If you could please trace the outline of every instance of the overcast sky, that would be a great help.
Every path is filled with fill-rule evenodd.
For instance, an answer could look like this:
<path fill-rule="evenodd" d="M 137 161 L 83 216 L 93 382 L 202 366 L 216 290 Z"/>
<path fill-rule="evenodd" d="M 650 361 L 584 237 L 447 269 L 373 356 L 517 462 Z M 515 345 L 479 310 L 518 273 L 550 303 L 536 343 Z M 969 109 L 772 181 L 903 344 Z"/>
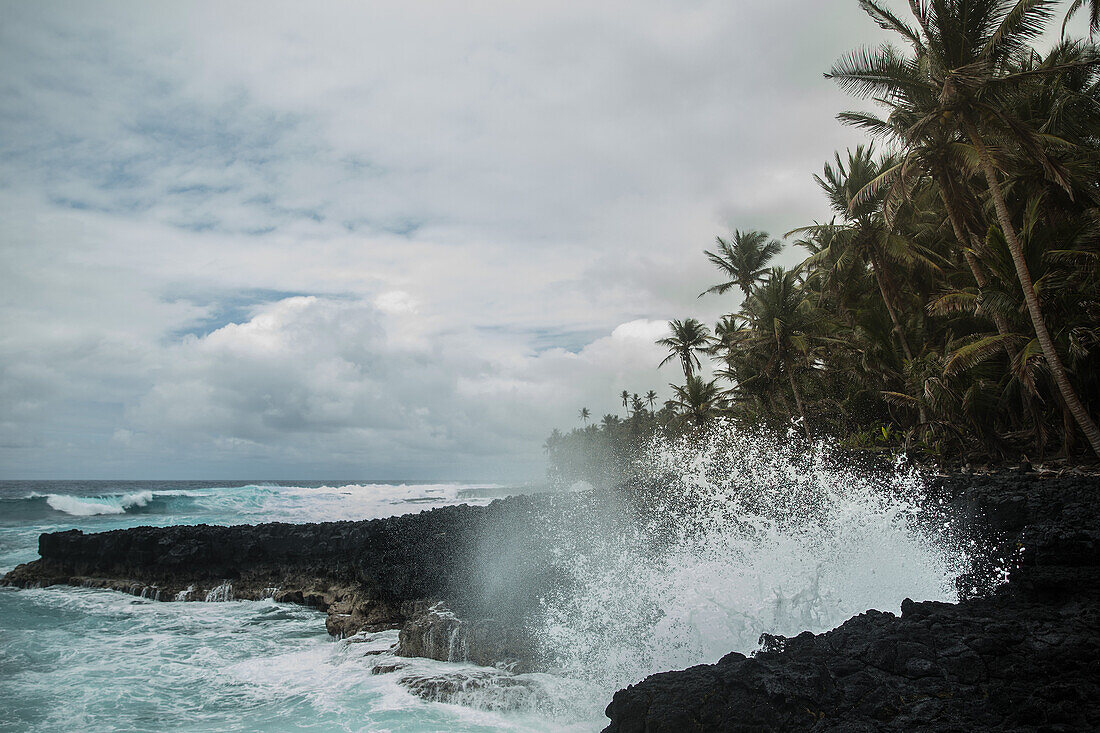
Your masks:
<path fill-rule="evenodd" d="M 669 393 L 676 367 L 656 370 L 666 320 L 693 315 L 709 321 L 737 305 L 733 297 L 694 297 L 716 280 L 701 251 L 733 226 L 781 232 L 828 215 L 810 176 L 832 152 L 861 140 L 832 117 L 852 103 L 820 75 L 845 50 L 883 38 L 853 0 L 546 2 L 169 2 L 5 2 L 0 10 L 0 477 L 451 478 L 492 479 L 538 478 L 544 470 L 541 444 L 552 427 L 573 427 L 583 405 L 596 416 L 619 410 L 620 391 Z"/>

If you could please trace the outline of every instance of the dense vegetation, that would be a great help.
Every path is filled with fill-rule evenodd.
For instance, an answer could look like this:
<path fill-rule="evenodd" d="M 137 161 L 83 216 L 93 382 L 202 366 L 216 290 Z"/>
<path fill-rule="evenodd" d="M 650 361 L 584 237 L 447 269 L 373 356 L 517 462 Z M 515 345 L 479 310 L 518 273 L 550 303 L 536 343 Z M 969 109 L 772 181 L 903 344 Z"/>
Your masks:
<path fill-rule="evenodd" d="M 710 328 L 692 318 L 672 321 L 664 345 L 683 368 L 684 383 L 664 409 L 552 437 L 547 446 L 555 471 L 585 452 L 594 464 L 611 456 L 618 467 L 640 439 L 659 429 L 691 429 L 719 416 L 783 428 L 794 424 L 809 437 L 833 435 L 850 447 L 912 450 L 935 456 L 1042 459 L 1100 454 L 1100 282 L 1100 54 L 1092 40 L 1064 38 L 1044 54 L 1031 45 L 1054 22 L 1058 3 L 1039 0 L 911 0 L 909 15 L 896 14 L 881 0 L 860 0 L 860 5 L 894 42 L 845 54 L 825 76 L 856 98 L 872 102 L 882 113 L 842 112 L 837 119 L 867 132 L 869 143 L 836 155 L 815 177 L 833 208 L 832 220 L 795 229 L 786 235 L 807 257 L 795 268 L 769 267 L 784 245 L 759 231 L 736 231 L 705 253 L 722 277 L 705 295 L 739 294 L 740 307 Z M 1100 32 L 1100 9 L 1096 0 L 1073 0 L 1066 12 L 1087 11 L 1092 33 Z M 702 375 L 702 357 L 714 361 L 713 380 Z"/>

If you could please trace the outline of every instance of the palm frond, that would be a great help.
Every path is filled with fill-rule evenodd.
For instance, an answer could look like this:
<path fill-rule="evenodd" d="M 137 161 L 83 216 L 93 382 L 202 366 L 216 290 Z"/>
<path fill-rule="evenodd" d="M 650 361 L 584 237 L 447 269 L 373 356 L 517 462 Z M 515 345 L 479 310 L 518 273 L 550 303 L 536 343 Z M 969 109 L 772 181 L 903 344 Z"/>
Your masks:
<path fill-rule="evenodd" d="M 981 338 L 955 350 L 948 359 L 943 370 L 944 376 L 953 376 L 977 365 L 999 353 L 1003 352 L 1006 345 L 1018 341 L 1020 337 L 1014 334 L 988 336 Z"/>
<path fill-rule="evenodd" d="M 1053 16 L 1053 8 L 1056 0 L 1018 0 L 1014 7 L 1004 16 L 999 26 L 987 43 L 981 54 L 982 58 L 995 62 L 1017 55 L 1027 48 L 1029 43 L 1041 36 L 1047 24 Z"/>

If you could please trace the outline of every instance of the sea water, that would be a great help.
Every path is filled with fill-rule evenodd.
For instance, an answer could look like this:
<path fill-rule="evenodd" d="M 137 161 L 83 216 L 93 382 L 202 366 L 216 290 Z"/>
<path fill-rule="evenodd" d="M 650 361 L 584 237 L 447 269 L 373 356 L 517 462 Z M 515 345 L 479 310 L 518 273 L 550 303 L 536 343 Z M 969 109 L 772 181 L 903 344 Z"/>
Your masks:
<path fill-rule="evenodd" d="M 753 652 L 762 633 L 822 632 L 869 608 L 896 612 L 903 598 L 954 600 L 953 578 L 966 568 L 966 548 L 951 532 L 947 515 L 918 501 L 923 478 L 905 467 L 879 476 L 829 463 L 820 453 L 771 436 L 725 431 L 712 434 L 706 444 L 658 441 L 638 458 L 669 495 L 653 497 L 655 523 L 640 522 L 624 531 L 613 516 L 593 516 L 588 530 L 563 530 L 550 551 L 564 567 L 563 583 L 536 612 L 536 633 L 548 672 L 516 676 L 459 663 L 397 659 L 392 653 L 397 631 L 337 640 L 326 635 L 323 614 L 301 606 L 264 601 L 164 603 L 111 591 L 84 588 L 0 589 L 0 730 L 593 731 L 607 723 L 601 712 L 615 691 L 654 672 L 714 661 L 730 651 Z M 90 532 L 146 525 L 304 522 L 382 517 L 461 503 L 483 504 L 512 490 L 503 486 L 454 483 L 351 482 L 15 482 L 0 482 L 0 573 L 35 558 L 39 533 L 76 528 Z M 412 694 L 403 678 L 460 680 L 449 695 L 428 701 Z M 404 664 L 399 672 L 375 674 L 376 668 Z M 657 531 L 667 538 L 656 548 L 650 540 Z"/>

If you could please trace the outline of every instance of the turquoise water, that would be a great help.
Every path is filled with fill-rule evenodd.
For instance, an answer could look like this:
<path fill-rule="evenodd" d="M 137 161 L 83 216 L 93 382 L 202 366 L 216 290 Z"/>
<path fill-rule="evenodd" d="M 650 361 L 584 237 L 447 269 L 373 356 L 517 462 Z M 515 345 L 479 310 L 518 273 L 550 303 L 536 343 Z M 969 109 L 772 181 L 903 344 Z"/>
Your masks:
<path fill-rule="evenodd" d="M 560 719 L 535 710 L 496 712 L 498 705 L 464 706 L 421 700 L 396 682 L 397 675 L 372 675 L 376 664 L 398 661 L 388 653 L 365 656 L 366 649 L 387 650 L 396 640 L 396 631 L 359 639 L 354 643 L 334 640 L 325 633 L 323 614 L 303 607 L 266 601 L 214 603 L 160 603 L 108 590 L 57 587 L 31 590 L 0 589 L 0 700 L 4 700 L 0 731 L 186 730 L 191 731 L 488 731 L 595 730 L 603 721 Z M 379 517 L 461 502 L 483 503 L 507 491 L 501 487 L 471 485 L 331 482 L 238 483 L 218 482 L 5 482 L 0 485 L 0 573 L 36 557 L 39 533 L 74 528 L 95 532 L 144 525 L 250 523 L 275 520 L 300 522 Z M 427 675 L 475 672 L 465 665 L 417 660 L 407 669 Z"/>

